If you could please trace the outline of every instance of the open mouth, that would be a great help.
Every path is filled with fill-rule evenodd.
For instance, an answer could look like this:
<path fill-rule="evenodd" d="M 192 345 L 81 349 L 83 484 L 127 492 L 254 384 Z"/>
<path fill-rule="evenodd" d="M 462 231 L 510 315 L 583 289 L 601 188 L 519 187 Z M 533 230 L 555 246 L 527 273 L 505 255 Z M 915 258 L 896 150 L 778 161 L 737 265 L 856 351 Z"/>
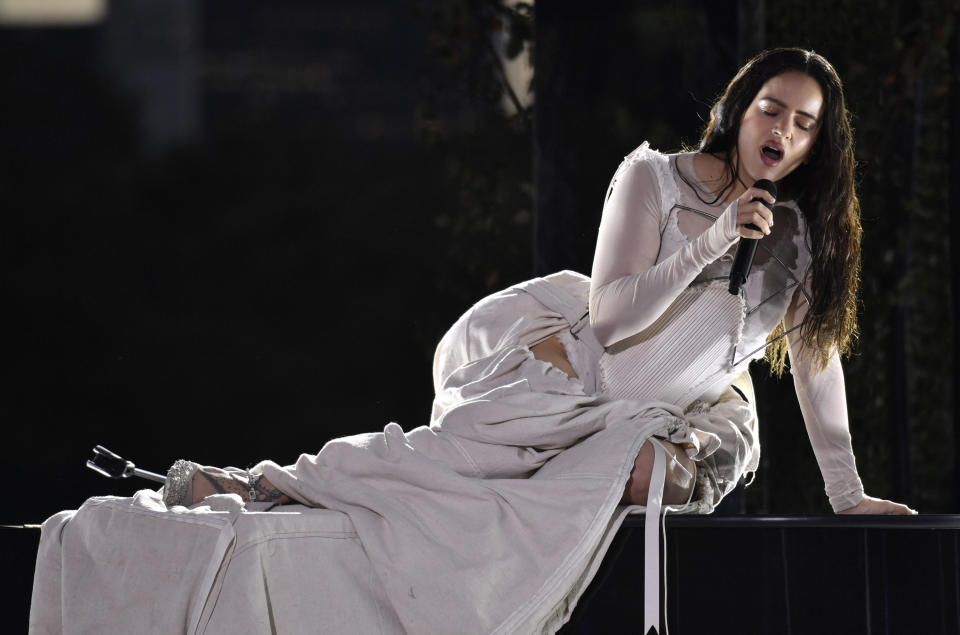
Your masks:
<path fill-rule="evenodd" d="M 776 147 L 768 145 L 763 145 L 762 152 L 764 156 L 774 161 L 780 161 L 782 158 L 782 151 Z"/>

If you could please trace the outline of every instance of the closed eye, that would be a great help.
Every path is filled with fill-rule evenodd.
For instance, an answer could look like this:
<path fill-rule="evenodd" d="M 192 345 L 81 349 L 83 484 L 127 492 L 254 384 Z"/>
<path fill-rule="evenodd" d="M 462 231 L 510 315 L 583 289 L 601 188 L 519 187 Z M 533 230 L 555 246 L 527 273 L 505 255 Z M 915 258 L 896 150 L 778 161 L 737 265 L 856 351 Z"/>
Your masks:
<path fill-rule="evenodd" d="M 812 124 L 810 124 L 805 121 L 802 123 L 799 121 L 795 121 L 795 125 L 800 129 L 806 132 L 810 131 L 812 127 Z M 761 109 L 761 112 L 769 117 L 775 117 L 779 116 L 779 113 L 764 109 Z"/>

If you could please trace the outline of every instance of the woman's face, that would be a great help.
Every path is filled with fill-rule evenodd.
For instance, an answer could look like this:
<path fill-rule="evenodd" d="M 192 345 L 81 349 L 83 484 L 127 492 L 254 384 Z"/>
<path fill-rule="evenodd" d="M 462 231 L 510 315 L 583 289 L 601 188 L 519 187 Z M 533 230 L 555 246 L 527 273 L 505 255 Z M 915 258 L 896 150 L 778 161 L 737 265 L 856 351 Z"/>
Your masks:
<path fill-rule="evenodd" d="M 762 86 L 742 117 L 737 144 L 737 163 L 740 177 L 747 186 L 763 178 L 776 182 L 790 173 L 804 161 L 812 149 L 822 122 L 823 95 L 817 80 L 799 71 L 789 71 L 771 78 Z"/>

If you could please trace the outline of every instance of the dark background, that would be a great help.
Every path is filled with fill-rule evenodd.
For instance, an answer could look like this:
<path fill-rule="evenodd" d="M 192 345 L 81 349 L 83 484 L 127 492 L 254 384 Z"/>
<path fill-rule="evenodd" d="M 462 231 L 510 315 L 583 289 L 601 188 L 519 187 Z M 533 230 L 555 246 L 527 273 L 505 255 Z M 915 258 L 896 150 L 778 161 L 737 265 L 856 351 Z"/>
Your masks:
<path fill-rule="evenodd" d="M 951 0 L 871 3 L 786 0 L 561 3 L 505 11 L 498 3 L 473 0 L 390 2 L 124 0 L 110 3 L 102 20 L 83 26 L 0 24 L 0 168 L 6 377 L 1 417 L 10 439 L 2 524 L 35 523 L 100 494 L 128 495 L 148 482 L 107 480 L 84 467 L 90 448 L 101 443 L 144 468 L 162 472 L 175 458 L 243 466 L 267 457 L 285 463 L 339 435 L 378 430 L 390 420 L 410 429 L 428 421 L 433 349 L 447 327 L 479 297 L 524 279 L 568 267 L 588 274 L 603 195 L 619 159 L 645 140 L 664 152 L 695 144 L 712 102 L 742 62 L 767 46 L 804 46 L 826 55 L 843 76 L 854 121 L 865 234 L 860 344 L 845 366 L 854 443 L 866 492 L 907 502 L 924 513 L 957 511 L 956 337 L 958 212 L 958 8 Z M 760 472 L 740 504 L 747 513 L 829 513 L 789 376 L 772 380 L 763 364 L 755 366 L 764 453 Z M 24 530 L 4 529 L 6 553 L 25 563 L 22 598 L 27 597 L 36 531 L 22 550 Z M 509 59 L 533 65 L 535 74 L 505 90 L 504 70 Z"/>

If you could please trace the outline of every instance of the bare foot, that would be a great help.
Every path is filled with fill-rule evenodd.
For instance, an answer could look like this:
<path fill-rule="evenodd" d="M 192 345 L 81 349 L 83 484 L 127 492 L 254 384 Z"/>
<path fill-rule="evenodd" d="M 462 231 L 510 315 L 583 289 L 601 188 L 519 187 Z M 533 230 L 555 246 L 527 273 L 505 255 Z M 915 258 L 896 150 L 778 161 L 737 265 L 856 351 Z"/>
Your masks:
<path fill-rule="evenodd" d="M 218 468 L 205 466 L 194 473 L 192 485 L 193 491 L 193 504 L 201 501 L 208 496 L 221 493 L 236 493 L 245 501 L 250 501 L 250 485 L 247 480 L 246 473 L 239 471 L 231 472 Z M 290 503 L 292 499 L 277 489 L 273 485 L 263 474 L 253 476 L 254 502 L 271 502 L 279 505 Z"/>

